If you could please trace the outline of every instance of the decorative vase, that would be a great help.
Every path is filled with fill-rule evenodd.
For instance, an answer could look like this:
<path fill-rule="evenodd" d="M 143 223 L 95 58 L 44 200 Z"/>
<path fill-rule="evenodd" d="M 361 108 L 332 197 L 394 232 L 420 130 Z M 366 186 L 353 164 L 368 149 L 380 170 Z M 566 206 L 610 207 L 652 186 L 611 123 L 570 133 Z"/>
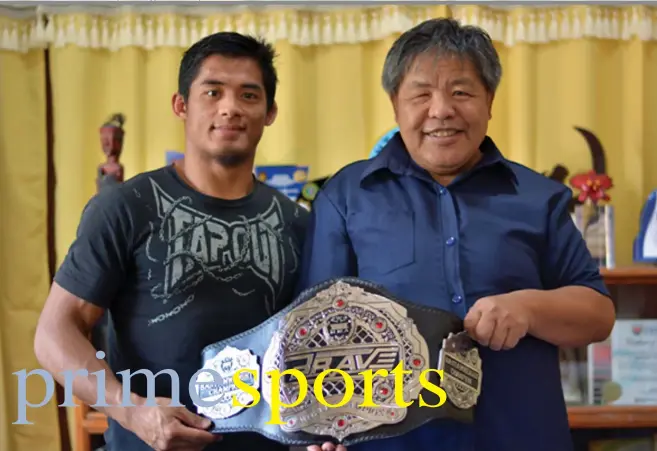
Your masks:
<path fill-rule="evenodd" d="M 614 227 L 614 208 L 610 205 L 599 205 L 588 200 L 582 204 L 575 207 L 573 219 L 577 227 L 581 233 L 592 256 L 598 263 L 599 267 L 610 268 L 615 268 L 615 250 Z"/>

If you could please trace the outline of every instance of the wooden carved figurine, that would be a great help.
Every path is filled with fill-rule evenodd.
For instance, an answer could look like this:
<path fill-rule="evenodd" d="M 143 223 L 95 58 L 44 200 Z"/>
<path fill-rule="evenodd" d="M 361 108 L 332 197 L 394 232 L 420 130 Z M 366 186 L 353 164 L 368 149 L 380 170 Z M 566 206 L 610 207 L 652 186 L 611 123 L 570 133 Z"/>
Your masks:
<path fill-rule="evenodd" d="M 124 182 L 124 170 L 123 166 L 119 161 L 122 152 L 124 133 L 123 125 L 125 122 L 125 115 L 118 113 L 113 115 L 108 121 L 101 126 L 100 130 L 100 139 L 103 152 L 106 155 L 107 161 L 98 167 L 97 188 L 100 191 L 103 187 Z"/>

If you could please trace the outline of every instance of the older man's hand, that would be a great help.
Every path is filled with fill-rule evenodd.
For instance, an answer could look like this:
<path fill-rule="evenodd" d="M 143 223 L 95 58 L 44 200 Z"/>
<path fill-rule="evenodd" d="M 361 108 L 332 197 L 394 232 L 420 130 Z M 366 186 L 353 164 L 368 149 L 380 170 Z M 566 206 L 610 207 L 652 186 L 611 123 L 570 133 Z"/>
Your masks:
<path fill-rule="evenodd" d="M 321 447 L 318 445 L 314 445 L 307 447 L 307 451 L 347 451 L 346 447 L 342 445 L 336 445 L 330 442 L 325 442 L 325 443 L 321 445 Z"/>
<path fill-rule="evenodd" d="M 531 313 L 523 299 L 525 294 L 521 291 L 481 298 L 477 300 L 464 319 L 464 327 L 471 337 L 482 345 L 497 351 L 504 349 L 506 350 L 514 348 L 523 337 L 527 334 L 532 320 Z"/>

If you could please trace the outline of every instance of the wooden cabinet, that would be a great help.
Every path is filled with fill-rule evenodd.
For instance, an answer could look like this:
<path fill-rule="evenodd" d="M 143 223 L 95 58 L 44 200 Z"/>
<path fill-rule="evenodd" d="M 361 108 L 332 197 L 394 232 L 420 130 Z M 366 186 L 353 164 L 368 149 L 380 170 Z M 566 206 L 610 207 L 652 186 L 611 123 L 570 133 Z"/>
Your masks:
<path fill-rule="evenodd" d="M 578 436 L 597 437 L 622 436 L 624 431 L 631 429 L 645 429 L 657 434 L 657 406 L 584 406 L 572 406 L 568 408 L 570 423 L 575 442 L 579 440 Z M 618 319 L 649 318 L 657 318 L 657 267 L 647 266 L 637 266 L 601 271 L 615 301 Z M 75 451 L 90 451 L 90 436 L 103 433 L 107 425 L 106 417 L 85 406 L 77 409 L 75 417 L 77 430 Z"/>
<path fill-rule="evenodd" d="M 587 405 L 568 407 L 569 418 L 577 451 L 587 449 L 587 442 L 595 439 L 626 438 L 653 435 L 657 434 L 657 406 Z M 634 266 L 626 268 L 621 268 L 601 271 L 616 305 L 617 319 L 657 319 L 657 266 Z M 581 355 L 587 355 L 582 349 Z"/>
<path fill-rule="evenodd" d="M 73 447 L 73 451 L 92 451 L 92 437 L 102 435 L 105 431 L 107 427 L 107 419 L 105 415 L 96 411 L 81 403 L 79 399 L 74 400 L 80 406 L 75 409 L 74 422 L 75 431 L 73 435 L 74 439 Z"/>

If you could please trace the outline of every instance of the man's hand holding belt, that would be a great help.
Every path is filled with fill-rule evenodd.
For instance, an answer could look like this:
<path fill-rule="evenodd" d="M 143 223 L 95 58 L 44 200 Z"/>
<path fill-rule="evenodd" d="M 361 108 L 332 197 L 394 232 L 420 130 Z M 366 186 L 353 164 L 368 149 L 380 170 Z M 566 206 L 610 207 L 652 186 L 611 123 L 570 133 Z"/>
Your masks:
<path fill-rule="evenodd" d="M 502 350 L 508 350 L 514 348 L 518 343 L 528 332 L 531 320 L 531 313 L 523 299 L 523 295 L 521 291 L 506 294 L 481 298 L 475 302 L 464 319 L 464 327 L 471 337 L 482 345 L 497 351 Z"/>
<path fill-rule="evenodd" d="M 193 413 L 183 406 L 169 406 L 171 399 L 163 398 L 155 398 L 155 405 L 146 404 L 146 399 L 135 396 L 131 400 L 134 406 L 122 408 L 122 414 L 115 418 L 156 451 L 184 450 L 189 451 L 202 451 L 207 445 L 222 440 L 221 435 L 213 434 L 208 430 L 213 423 L 208 419 Z"/>

